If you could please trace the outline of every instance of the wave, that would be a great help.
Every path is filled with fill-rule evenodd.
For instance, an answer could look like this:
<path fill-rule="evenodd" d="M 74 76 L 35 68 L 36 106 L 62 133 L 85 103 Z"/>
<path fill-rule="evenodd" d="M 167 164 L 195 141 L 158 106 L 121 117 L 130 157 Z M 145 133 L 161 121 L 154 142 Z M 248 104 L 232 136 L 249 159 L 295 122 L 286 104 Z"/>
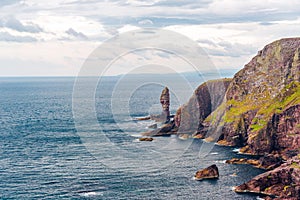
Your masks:
<path fill-rule="evenodd" d="M 99 196 L 103 196 L 103 192 L 99 192 L 91 191 L 89 192 L 83 192 L 79 194 L 80 196 L 84 197 Z"/>

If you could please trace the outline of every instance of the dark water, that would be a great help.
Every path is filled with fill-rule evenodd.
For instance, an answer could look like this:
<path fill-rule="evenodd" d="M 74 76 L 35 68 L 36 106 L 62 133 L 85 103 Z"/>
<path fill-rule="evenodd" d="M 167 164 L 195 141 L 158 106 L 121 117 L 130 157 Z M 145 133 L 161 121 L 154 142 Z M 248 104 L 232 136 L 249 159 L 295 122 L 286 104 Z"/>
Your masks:
<path fill-rule="evenodd" d="M 158 163 L 153 163 L 158 166 L 156 171 L 147 172 L 119 171 L 115 168 L 107 167 L 100 159 L 89 152 L 76 131 L 72 111 L 72 94 L 74 78 L 0 78 L 0 188 L 0 199 L 7 199 L 256 199 L 256 196 L 235 194 L 232 190 L 233 186 L 241 184 L 262 171 L 245 165 L 230 165 L 224 164 L 224 160 L 234 157 L 240 157 L 233 152 L 233 148 L 215 146 L 208 156 L 201 159 L 198 156 L 202 141 L 196 140 L 183 153 L 180 158 L 166 166 L 160 167 Z M 116 82 L 115 78 L 108 78 L 103 81 L 101 90 L 97 91 L 96 98 L 97 117 L 99 122 L 105 130 L 114 144 L 122 143 L 122 137 L 126 138 L 126 143 L 133 148 L 137 148 L 141 145 L 150 145 L 159 148 L 160 142 L 167 141 L 171 138 L 158 138 L 150 144 L 137 142 L 135 137 L 128 136 L 144 129 L 150 122 L 133 122 L 124 118 L 123 126 L 128 127 L 128 133 L 122 133 L 115 125 L 110 111 L 111 100 L 110 96 Z M 158 85 L 146 85 L 136 90 L 129 102 L 130 116 L 142 116 L 156 111 L 157 107 L 153 106 L 157 103 L 162 87 Z M 215 181 L 204 181 L 200 182 L 192 180 L 193 175 L 199 169 L 215 163 L 219 167 L 220 179 Z M 173 113 L 180 102 L 173 93 L 172 108 Z M 132 123 L 138 124 L 140 130 L 131 130 Z M 199 82 L 192 82 L 193 87 L 197 86 Z M 174 144 L 180 146 L 180 141 L 176 140 Z M 139 158 L 143 159 L 142 153 Z"/>

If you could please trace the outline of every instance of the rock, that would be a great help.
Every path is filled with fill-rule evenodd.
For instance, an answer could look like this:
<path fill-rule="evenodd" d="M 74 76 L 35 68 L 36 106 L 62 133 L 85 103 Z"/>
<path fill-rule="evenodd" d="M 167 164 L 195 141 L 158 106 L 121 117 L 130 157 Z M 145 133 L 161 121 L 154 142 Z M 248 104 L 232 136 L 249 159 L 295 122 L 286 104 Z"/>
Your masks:
<path fill-rule="evenodd" d="M 154 130 L 142 133 L 141 135 L 144 136 L 149 136 L 153 137 L 162 136 L 169 136 L 173 134 L 176 134 L 176 131 L 174 129 L 175 125 L 174 121 L 172 121 L 168 123 L 163 125 L 161 128 L 158 128 Z"/>
<path fill-rule="evenodd" d="M 175 124 L 179 129 L 178 132 L 181 133 L 189 133 L 191 134 L 198 130 L 203 128 L 202 123 L 206 117 L 220 105 L 224 99 L 225 93 L 232 79 L 227 79 L 212 80 L 206 82 L 202 84 L 197 88 L 192 96 L 187 103 L 183 105 L 178 109 L 174 118 Z"/>
<path fill-rule="evenodd" d="M 134 119 L 137 120 L 142 121 L 145 120 L 150 120 L 152 118 L 149 116 L 145 116 L 147 117 L 138 117 Z"/>
<path fill-rule="evenodd" d="M 205 135 L 201 133 L 196 132 L 196 133 L 191 136 L 195 139 L 204 139 L 205 137 Z"/>
<path fill-rule="evenodd" d="M 144 138 L 139 138 L 139 141 L 153 141 L 154 139 L 150 137 L 142 137 Z"/>
<path fill-rule="evenodd" d="M 160 102 L 162 106 L 162 117 L 166 119 L 164 121 L 168 122 L 169 121 L 170 113 L 169 108 L 170 104 L 170 100 L 169 89 L 166 87 L 165 87 L 162 92 L 160 98 Z"/>
<path fill-rule="evenodd" d="M 151 129 L 156 129 L 157 128 L 157 124 L 153 124 L 147 127 Z"/>
<path fill-rule="evenodd" d="M 190 138 L 192 136 L 189 134 L 179 134 L 178 137 L 179 139 L 186 140 Z"/>
<path fill-rule="evenodd" d="M 232 158 L 234 159 L 226 160 L 227 165 L 228 164 L 248 164 L 252 165 L 256 167 L 259 167 L 260 166 L 260 162 L 257 160 L 253 159 L 237 158 Z"/>
<path fill-rule="evenodd" d="M 247 153 L 258 155 L 262 155 L 276 151 L 287 159 L 296 154 L 295 150 L 299 149 L 300 145 L 300 118 L 299 116 L 300 108 L 300 38 L 289 38 L 276 41 L 264 47 L 243 69 L 236 73 L 229 86 L 225 95 L 225 99 L 217 109 L 207 117 L 211 123 L 209 124 L 212 135 L 218 131 L 222 133 L 221 138 L 217 133 L 216 135 L 222 144 L 232 146 L 238 146 L 242 147 L 247 145 Z"/>
<path fill-rule="evenodd" d="M 214 165 L 212 165 L 202 170 L 197 171 L 194 177 L 195 180 L 212 179 L 216 179 L 219 178 L 219 172 L 217 167 L 214 163 Z"/>
<path fill-rule="evenodd" d="M 227 164 L 248 164 L 254 166 L 254 167 L 269 170 L 274 169 L 282 164 L 282 160 L 280 156 L 279 155 L 267 154 L 259 158 L 259 160 L 242 158 L 233 158 L 229 160 L 226 161 Z"/>
<path fill-rule="evenodd" d="M 274 169 L 279 166 L 283 163 L 282 160 L 282 158 L 277 154 L 278 155 L 269 154 L 265 154 L 264 156 L 259 159 L 259 168 L 266 169 L 266 170 L 270 170 Z"/>
<path fill-rule="evenodd" d="M 254 193 L 268 195 L 272 197 L 275 197 L 279 199 L 287 199 L 291 198 L 300 199 L 300 162 L 299 157 L 294 157 L 275 169 L 262 174 L 255 177 L 246 183 L 239 186 L 235 187 L 235 191 L 239 193 L 249 192 Z"/>

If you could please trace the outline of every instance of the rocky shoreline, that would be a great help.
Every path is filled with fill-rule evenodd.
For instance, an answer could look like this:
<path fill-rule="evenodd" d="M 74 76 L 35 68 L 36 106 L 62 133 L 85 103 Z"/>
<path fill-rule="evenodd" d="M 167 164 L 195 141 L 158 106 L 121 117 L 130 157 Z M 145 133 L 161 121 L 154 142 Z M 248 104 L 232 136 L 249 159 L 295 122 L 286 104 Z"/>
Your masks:
<path fill-rule="evenodd" d="M 166 87 L 162 93 L 160 101 L 164 110 L 159 118 L 166 122 L 162 127 L 142 134 L 144 136 L 167 136 L 175 134 L 184 138 L 197 138 L 212 142 L 216 142 L 221 145 L 240 147 L 240 152 L 249 155 L 261 156 L 259 159 L 232 159 L 226 162 L 232 164 L 250 164 L 256 167 L 270 170 L 234 188 L 237 193 L 249 192 L 266 195 L 265 199 L 300 199 L 300 81 L 300 38 L 288 38 L 276 41 L 264 47 L 243 69 L 236 73 L 232 79 L 224 79 L 208 81 L 200 85 L 187 103 L 179 108 L 173 118 L 170 117 L 169 106 L 169 91 Z M 212 175 L 208 169 L 196 172 L 195 179 L 201 179 L 207 177 L 217 177 L 214 169 Z"/>

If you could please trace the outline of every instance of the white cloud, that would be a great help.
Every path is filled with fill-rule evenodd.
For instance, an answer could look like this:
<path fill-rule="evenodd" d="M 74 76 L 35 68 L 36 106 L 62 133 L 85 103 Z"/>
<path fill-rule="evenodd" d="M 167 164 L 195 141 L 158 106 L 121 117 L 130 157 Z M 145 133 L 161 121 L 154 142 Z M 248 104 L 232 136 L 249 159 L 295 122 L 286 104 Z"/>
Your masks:
<path fill-rule="evenodd" d="M 12 69 L 19 74 L 46 74 L 57 75 L 76 74 L 85 57 L 102 41 L 119 34 L 142 27 L 160 27 L 175 31 L 184 35 L 197 42 L 210 56 L 212 60 L 218 68 L 240 68 L 254 56 L 258 50 L 268 43 L 284 37 L 296 37 L 300 35 L 300 20 L 299 16 L 300 10 L 300 1 L 296 0 L 285 1 L 273 0 L 264 1 L 252 0 L 247 1 L 231 0 L 189 0 L 183 1 L 161 0 L 130 0 L 126 1 L 116 0 L 99 1 L 95 0 L 55 0 L 51 1 L 29 0 L 2 0 L 0 6 L 0 61 L 7 66 L 14 66 L 11 70 L 2 67 L 0 75 L 13 74 Z M 30 68 L 30 63 L 34 66 L 49 66 L 44 68 Z M 20 67 L 21 63 L 27 63 L 28 68 Z"/>

